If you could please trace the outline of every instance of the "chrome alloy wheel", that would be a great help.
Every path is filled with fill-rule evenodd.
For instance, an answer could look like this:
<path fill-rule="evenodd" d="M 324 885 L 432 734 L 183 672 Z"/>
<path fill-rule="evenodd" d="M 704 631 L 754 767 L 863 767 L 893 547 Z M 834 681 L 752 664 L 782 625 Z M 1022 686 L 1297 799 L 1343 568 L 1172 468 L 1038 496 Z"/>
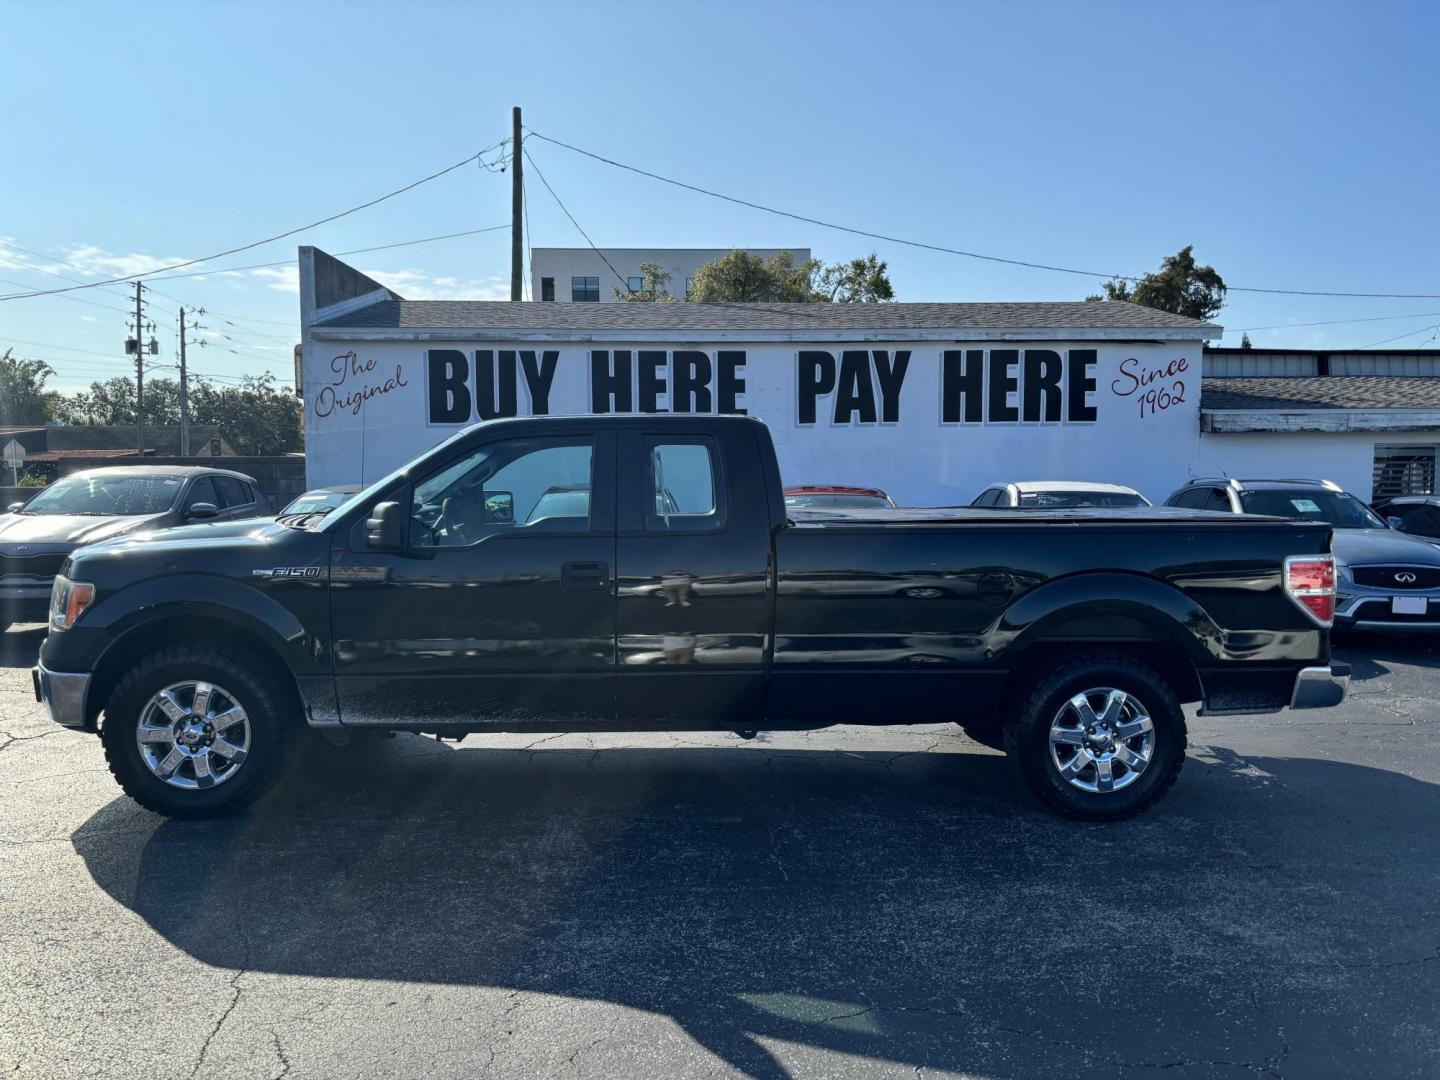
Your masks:
<path fill-rule="evenodd" d="M 1115 688 L 1094 688 L 1076 694 L 1061 706 L 1052 721 L 1049 736 L 1052 761 L 1062 777 L 1072 786 L 1088 793 L 1108 793 L 1120 790 L 1135 782 L 1150 763 L 1155 743 L 1154 725 L 1144 705 L 1133 696 Z"/>
<path fill-rule="evenodd" d="M 249 750 L 251 735 L 249 718 L 236 699 L 222 688 L 205 681 L 186 681 L 170 685 L 154 695 L 143 707 L 136 734 L 140 755 L 154 775 L 171 786 L 189 790 L 209 788 L 226 781 L 238 772 Z"/>

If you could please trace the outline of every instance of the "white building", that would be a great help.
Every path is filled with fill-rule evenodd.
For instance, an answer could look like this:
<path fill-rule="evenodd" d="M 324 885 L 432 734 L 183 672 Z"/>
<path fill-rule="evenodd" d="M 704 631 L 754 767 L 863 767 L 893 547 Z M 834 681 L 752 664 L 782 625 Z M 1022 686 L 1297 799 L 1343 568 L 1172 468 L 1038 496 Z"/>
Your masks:
<path fill-rule="evenodd" d="M 542 301 L 615 303 L 615 289 L 638 291 L 643 287 L 642 263 L 657 263 L 671 275 L 667 291 L 679 301 L 688 295 L 691 281 L 699 267 L 731 253 L 731 249 L 679 249 L 609 248 L 596 250 L 589 248 L 536 248 L 531 249 L 531 298 Z M 755 257 L 767 259 L 783 251 L 789 251 L 796 266 L 812 258 L 810 248 L 765 249 L 743 249 Z"/>
<path fill-rule="evenodd" d="M 408 301 L 322 251 L 300 249 L 307 480 L 310 485 L 372 482 L 467 424 L 499 416 L 590 413 L 741 412 L 761 417 L 770 427 L 787 483 L 871 485 L 912 506 L 966 503 L 992 482 L 1057 479 L 1121 483 L 1159 502 L 1193 476 L 1330 478 L 1366 500 L 1374 494 L 1433 490 L 1440 431 L 1440 353 L 1317 353 L 1204 348 L 1222 329 L 1211 324 L 1125 303 L 795 304 L 625 304 Z"/>

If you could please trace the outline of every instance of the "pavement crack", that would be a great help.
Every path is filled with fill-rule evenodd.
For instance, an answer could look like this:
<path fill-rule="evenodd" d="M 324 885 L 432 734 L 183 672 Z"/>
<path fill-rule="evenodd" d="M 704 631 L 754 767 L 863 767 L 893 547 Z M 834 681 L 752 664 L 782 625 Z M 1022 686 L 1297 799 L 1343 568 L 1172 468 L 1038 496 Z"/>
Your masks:
<path fill-rule="evenodd" d="M 230 980 L 230 986 L 233 993 L 230 1002 L 213 1025 L 203 1044 L 196 1062 L 189 1075 L 191 1080 L 198 1075 L 206 1060 L 210 1047 L 226 1022 L 237 1006 L 245 991 L 239 984 L 240 979 L 246 974 L 246 969 L 239 969 Z"/>
<path fill-rule="evenodd" d="M 281 1071 L 272 1078 L 272 1080 L 282 1080 L 290 1073 L 292 1066 L 284 1049 L 278 1033 L 273 1027 L 270 1031 L 275 1053 L 281 1065 Z"/>

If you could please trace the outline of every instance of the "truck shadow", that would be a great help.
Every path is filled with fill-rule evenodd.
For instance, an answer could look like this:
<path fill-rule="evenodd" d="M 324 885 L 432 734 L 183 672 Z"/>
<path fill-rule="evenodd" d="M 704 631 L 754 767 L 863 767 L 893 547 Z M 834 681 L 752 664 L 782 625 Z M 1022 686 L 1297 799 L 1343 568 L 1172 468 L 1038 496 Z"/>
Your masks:
<path fill-rule="evenodd" d="M 405 735 L 375 751 L 309 752 L 277 792 L 245 817 L 207 822 L 163 821 L 118 798 L 73 833 L 73 845 L 100 886 L 175 946 L 207 964 L 241 971 L 493 987 L 607 1002 L 666 1016 L 734 1069 L 760 1079 L 789 1075 L 766 1041 L 892 1061 L 911 1067 L 994 1074 L 1111 1075 L 1129 1063 L 1206 1059 L 1222 1043 L 1258 1066 L 1281 1059 L 1300 1036 L 1319 1046 L 1347 1035 L 1331 1008 L 1416 1024 L 1434 1000 L 1374 964 L 1435 943 L 1407 940 L 1393 890 L 1403 874 L 1408 896 L 1436 895 L 1440 877 L 1439 788 L 1382 770 L 1315 760 L 1249 759 L 1207 750 L 1192 758 L 1171 800 L 1149 816 L 1114 827 L 1060 821 L 1030 803 L 1002 757 L 978 752 L 898 754 L 772 749 L 455 750 Z M 1377 1032 L 1377 1075 L 1410 1061 L 1418 1041 Z M 1145 1018 L 1116 1039 L 1095 1037 L 1095 1016 L 1141 1009 Z M 1296 1000 L 1313 1010 L 1315 1031 L 1284 1016 Z"/>

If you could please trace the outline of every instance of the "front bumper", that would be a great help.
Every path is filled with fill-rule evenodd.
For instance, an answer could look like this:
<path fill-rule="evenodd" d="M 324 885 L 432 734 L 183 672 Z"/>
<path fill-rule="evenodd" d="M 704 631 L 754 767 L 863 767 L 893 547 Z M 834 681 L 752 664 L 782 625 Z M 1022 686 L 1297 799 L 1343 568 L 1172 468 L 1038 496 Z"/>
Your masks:
<path fill-rule="evenodd" d="M 1351 672 L 1349 663 L 1333 662 L 1329 665 L 1302 668 L 1297 674 L 1290 704 L 1291 709 L 1298 709 L 1332 707 L 1341 703 L 1346 695 Z"/>
<path fill-rule="evenodd" d="M 1335 628 L 1342 631 L 1425 633 L 1440 631 L 1440 596 L 1433 590 L 1419 591 L 1409 594 L 1382 591 L 1347 584 L 1338 599 L 1334 620 Z M 1396 615 L 1392 610 L 1391 603 L 1396 596 L 1412 597 L 1425 600 L 1425 613 Z"/>
<path fill-rule="evenodd" d="M 11 578 L 0 582 L 0 618 L 9 623 L 48 622 L 50 601 L 53 579 L 17 581 Z"/>
<path fill-rule="evenodd" d="M 71 673 L 51 672 L 41 664 L 32 669 L 32 679 L 37 700 L 44 705 L 51 720 L 61 726 L 76 729 L 87 729 L 87 700 L 91 676 L 87 673 Z"/>

